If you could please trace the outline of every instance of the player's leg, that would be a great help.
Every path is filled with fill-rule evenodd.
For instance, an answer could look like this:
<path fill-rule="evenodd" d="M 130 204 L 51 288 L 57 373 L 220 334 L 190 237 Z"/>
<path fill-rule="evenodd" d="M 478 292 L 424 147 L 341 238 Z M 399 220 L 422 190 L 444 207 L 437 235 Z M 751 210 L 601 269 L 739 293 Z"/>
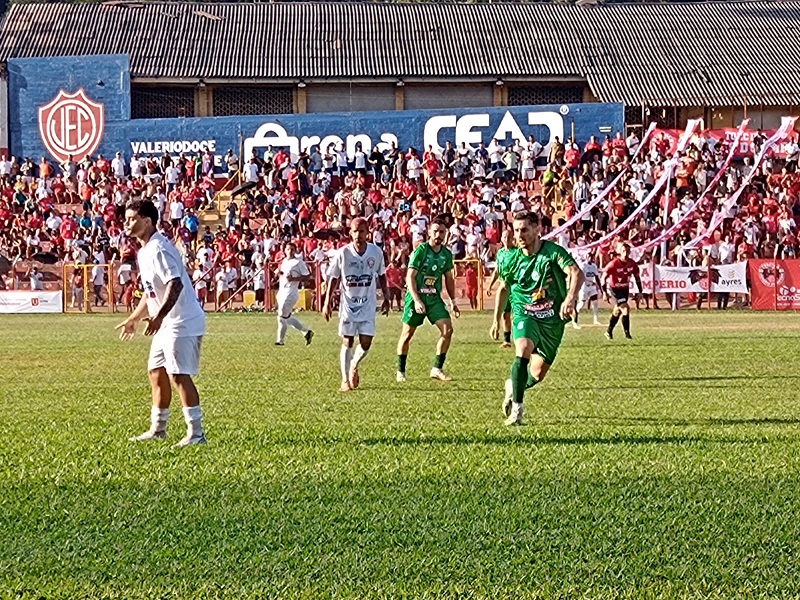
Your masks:
<path fill-rule="evenodd" d="M 443 370 L 443 368 L 452 338 L 453 330 L 452 319 L 443 301 L 439 301 L 432 304 L 427 307 L 427 317 L 430 322 L 436 326 L 439 331 L 439 338 L 437 342 L 437 350 L 433 366 L 430 373 L 431 378 L 437 379 L 443 381 L 448 381 L 451 379 Z"/>
<path fill-rule="evenodd" d="M 165 354 L 161 337 L 154 337 L 151 344 L 150 355 L 148 361 L 148 375 L 151 386 L 151 425 L 149 430 L 138 436 L 130 438 L 130 441 L 148 441 L 166 438 L 166 431 L 170 410 L 172 391 L 169 376 L 165 368 Z"/>
<path fill-rule="evenodd" d="M 630 306 L 626 303 L 620 307 L 621 313 L 621 319 L 624 332 L 626 339 L 632 339 L 630 328 Z"/>
<path fill-rule="evenodd" d="M 430 377 L 442 381 L 450 381 L 451 377 L 442 370 L 446 359 L 446 355 L 449 349 L 452 340 L 453 330 L 452 320 L 449 315 L 435 320 L 434 324 L 439 331 L 439 336 L 434 364 L 431 370 Z M 446 309 L 442 307 L 445 313 L 447 313 Z"/>
<path fill-rule="evenodd" d="M 342 382 L 340 388 L 342 392 L 350 391 L 349 377 L 354 350 L 354 337 L 351 335 L 342 335 L 342 345 L 340 351 L 340 366 L 342 377 Z"/>
<path fill-rule="evenodd" d="M 508 348 L 512 347 L 511 334 L 511 329 L 512 315 L 510 311 L 503 313 L 503 341 L 501 344 L 501 348 Z"/>
<path fill-rule="evenodd" d="M 613 331 L 619 321 L 622 314 L 622 306 L 627 307 L 628 301 L 627 292 L 621 288 L 612 288 L 611 291 L 612 298 L 614 299 L 614 305 L 606 334 L 607 339 L 613 339 Z"/>
<path fill-rule="evenodd" d="M 348 381 L 351 389 L 357 389 L 360 383 L 359 367 L 361 363 L 366 356 L 370 349 L 375 332 L 374 319 L 374 321 L 358 323 L 358 332 L 359 342 L 353 355 L 352 363 L 350 368 Z"/>
<path fill-rule="evenodd" d="M 405 321 L 405 314 L 403 324 L 400 339 L 399 337 L 397 348 L 397 363 L 396 380 L 399 382 L 406 382 L 406 368 L 407 358 L 411 340 L 417 328 L 418 327 Z"/>
<path fill-rule="evenodd" d="M 516 355 L 510 371 L 510 376 L 505 385 L 505 396 L 503 404 L 503 410 L 507 417 L 506 424 L 510 425 L 522 423 L 524 394 L 527 383 L 530 360 L 536 345 L 533 340 L 525 335 L 530 332 L 524 332 L 520 335 L 516 335 L 517 330 L 515 326 L 515 346 Z"/>
<path fill-rule="evenodd" d="M 184 438 L 176 444 L 177 447 L 206 443 L 202 421 L 202 413 L 200 405 L 199 393 L 193 381 L 192 377 L 198 374 L 202 341 L 202 336 L 173 338 L 166 352 L 166 370 L 181 399 L 183 415 L 187 426 L 187 432 Z"/>
<path fill-rule="evenodd" d="M 594 295 L 590 297 L 589 302 L 591 306 L 593 314 L 593 325 L 600 325 L 601 323 L 599 319 L 599 299 L 598 295 Z"/>
<path fill-rule="evenodd" d="M 306 341 L 306 345 L 310 344 L 313 337 L 314 333 L 293 315 L 293 310 L 299 298 L 299 294 L 291 294 L 284 297 L 282 302 L 279 302 L 279 310 L 278 317 L 281 324 L 279 325 L 279 341 L 281 346 L 285 340 L 285 334 L 289 327 L 293 327 L 302 333 Z M 281 330 L 283 332 L 283 336 L 280 335 Z"/>

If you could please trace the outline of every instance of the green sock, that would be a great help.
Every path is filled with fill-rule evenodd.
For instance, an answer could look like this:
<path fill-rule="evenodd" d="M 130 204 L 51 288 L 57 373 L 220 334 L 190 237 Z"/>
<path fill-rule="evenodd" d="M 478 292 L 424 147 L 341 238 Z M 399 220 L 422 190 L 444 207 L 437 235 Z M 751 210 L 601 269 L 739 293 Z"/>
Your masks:
<path fill-rule="evenodd" d="M 529 372 L 527 376 L 527 381 L 525 389 L 527 390 L 532 388 L 539 383 L 539 381 L 533 377 Z"/>
<path fill-rule="evenodd" d="M 511 343 L 511 332 L 509 331 L 505 331 L 504 334 L 504 341 L 507 343 Z"/>
<path fill-rule="evenodd" d="M 444 365 L 446 358 L 446 353 L 442 353 L 444 354 L 437 354 L 435 358 L 434 367 L 440 369 L 442 369 Z"/>
<path fill-rule="evenodd" d="M 516 357 L 512 365 L 511 372 L 511 377 L 513 393 L 513 401 L 516 403 L 522 403 L 524 398 L 524 394 L 526 387 L 528 376 L 528 366 L 530 361 L 528 358 Z"/>
<path fill-rule="evenodd" d="M 406 369 L 407 355 L 403 354 L 399 354 L 398 357 L 397 364 L 397 368 L 398 372 L 405 373 Z"/>

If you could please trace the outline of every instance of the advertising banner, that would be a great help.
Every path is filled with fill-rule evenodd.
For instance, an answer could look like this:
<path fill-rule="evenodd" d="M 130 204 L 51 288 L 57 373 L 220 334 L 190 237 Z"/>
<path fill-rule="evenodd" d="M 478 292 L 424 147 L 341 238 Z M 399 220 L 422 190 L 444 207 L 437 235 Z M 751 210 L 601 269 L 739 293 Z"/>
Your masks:
<path fill-rule="evenodd" d="M 0 291 L 0 313 L 9 314 L 28 314 L 51 313 L 59 313 L 63 312 L 62 291 Z"/>
<path fill-rule="evenodd" d="M 726 265 L 717 265 L 710 268 L 706 267 L 681 267 L 655 266 L 655 273 L 654 288 L 656 293 L 705 293 L 709 291 L 709 284 L 711 292 L 748 293 L 746 278 L 747 262 Z"/>
<path fill-rule="evenodd" d="M 754 310 L 800 310 L 800 260 L 786 260 L 755 259 L 748 261 L 751 286 L 751 305 Z"/>
<path fill-rule="evenodd" d="M 288 148 L 294 155 L 317 144 L 323 151 L 331 144 L 342 144 L 352 157 L 357 143 L 368 154 L 375 145 L 386 150 L 394 142 L 402 151 L 413 145 L 421 153 L 430 146 L 440 150 L 450 140 L 457 148 L 462 142 L 475 149 L 481 143 L 488 145 L 495 139 L 505 146 L 533 135 L 545 148 L 545 155 L 557 136 L 562 142 L 573 135 L 582 147 L 592 135 L 601 136 L 624 130 L 624 109 L 621 103 L 601 103 L 424 110 L 153 119 L 131 119 L 129 60 L 126 55 L 36 59 L 12 59 L 8 60 L 9 80 L 9 123 L 11 151 L 15 156 L 47 156 L 60 162 L 70 155 L 80 159 L 83 155 L 101 153 L 108 157 L 121 150 L 127 159 L 133 154 L 196 154 L 208 149 L 220 159 L 230 148 L 237 156 L 242 148 L 246 160 L 254 149 L 261 155 L 268 146 Z"/>
<path fill-rule="evenodd" d="M 755 155 L 753 141 L 758 132 L 753 130 L 744 131 L 737 141 L 738 128 L 722 128 L 711 130 L 705 130 L 691 139 L 689 143 L 694 143 L 700 147 L 704 141 L 701 137 L 708 138 L 717 146 L 726 143 L 731 144 L 736 141 L 734 158 L 752 157 Z M 684 131 L 677 129 L 656 129 L 650 144 L 650 149 L 657 148 L 670 154 L 673 154 Z M 785 158 L 787 154 L 787 147 L 792 139 L 785 139 L 772 150 L 772 156 L 779 158 Z M 777 129 L 761 130 L 761 143 L 776 133 Z"/>

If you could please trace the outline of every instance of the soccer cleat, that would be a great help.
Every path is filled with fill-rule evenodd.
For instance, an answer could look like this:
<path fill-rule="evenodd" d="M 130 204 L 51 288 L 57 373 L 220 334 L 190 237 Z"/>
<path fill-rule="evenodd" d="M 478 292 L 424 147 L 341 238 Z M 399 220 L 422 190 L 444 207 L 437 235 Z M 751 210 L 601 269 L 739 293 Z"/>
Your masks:
<path fill-rule="evenodd" d="M 275 341 L 275 346 L 284 346 L 284 342 Z"/>
<path fill-rule="evenodd" d="M 406 374 L 403 372 L 397 371 L 396 374 L 396 381 L 399 383 L 403 383 L 407 381 Z"/>
<path fill-rule="evenodd" d="M 613 340 L 613 335 L 611 331 L 606 331 L 605 333 L 605 337 L 609 340 Z"/>
<path fill-rule="evenodd" d="M 349 376 L 349 386 L 351 390 L 355 390 L 359 387 L 360 379 L 358 368 L 351 368 Z"/>
<path fill-rule="evenodd" d="M 629 332 L 625 332 L 625 338 L 628 339 L 632 339 L 632 336 Z"/>
<path fill-rule="evenodd" d="M 505 342 L 501 343 L 500 347 L 504 349 L 507 349 L 512 347 L 512 343 L 503 341 Z"/>
<path fill-rule="evenodd" d="M 505 381 L 504 390 L 504 399 L 502 405 L 502 410 L 505 417 L 509 417 L 510 416 L 513 399 L 513 386 L 512 381 L 510 378 Z"/>
<path fill-rule="evenodd" d="M 166 431 L 156 431 L 150 430 L 140 435 L 129 438 L 129 441 L 134 442 L 144 442 L 149 441 L 164 440 L 167 436 Z"/>
<path fill-rule="evenodd" d="M 304 335 L 305 340 L 307 346 L 310 345 L 314 336 L 314 332 L 312 330 L 308 330 Z"/>
<path fill-rule="evenodd" d="M 343 393 L 351 391 L 351 389 L 350 385 L 347 381 L 343 381 L 341 384 L 339 391 Z"/>
<path fill-rule="evenodd" d="M 172 447 L 177 448 L 200 444 L 205 444 L 207 441 L 204 433 L 200 433 L 202 434 L 192 436 L 188 434 Z"/>
<path fill-rule="evenodd" d="M 578 330 L 582 329 L 581 328 L 581 326 L 577 323 L 573 321 L 572 324 L 573 329 Z"/>
<path fill-rule="evenodd" d="M 600 321 L 597 319 L 596 318 L 593 322 L 593 325 L 597 326 L 602 325 L 601 321 Z"/>
<path fill-rule="evenodd" d="M 511 409 L 508 418 L 504 421 L 504 425 L 509 426 L 519 426 L 523 424 L 523 419 L 524 409 L 523 404 L 512 403 Z"/>
<path fill-rule="evenodd" d="M 433 367 L 430 373 L 430 378 L 445 382 L 453 379 L 441 369 Z"/>

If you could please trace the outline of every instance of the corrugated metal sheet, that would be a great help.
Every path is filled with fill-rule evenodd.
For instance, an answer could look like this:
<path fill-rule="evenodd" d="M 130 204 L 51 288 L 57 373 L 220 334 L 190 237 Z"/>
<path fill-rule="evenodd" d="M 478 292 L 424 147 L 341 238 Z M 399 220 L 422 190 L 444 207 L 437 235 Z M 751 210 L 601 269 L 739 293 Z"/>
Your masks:
<path fill-rule="evenodd" d="M 332 80 L 412 78 L 468 80 L 472 78 L 551 79 L 584 77 L 597 98 L 604 101 L 620 101 L 632 105 L 734 105 L 751 103 L 800 105 L 800 65 L 796 43 L 800 36 L 800 1 L 732 1 L 695 4 L 610 5 L 586 10 L 573 5 L 505 3 L 494 4 L 204 3 L 146 3 L 138 6 L 91 4 L 12 4 L 0 28 L 0 58 L 129 53 L 133 77 L 205 79 Z"/>

